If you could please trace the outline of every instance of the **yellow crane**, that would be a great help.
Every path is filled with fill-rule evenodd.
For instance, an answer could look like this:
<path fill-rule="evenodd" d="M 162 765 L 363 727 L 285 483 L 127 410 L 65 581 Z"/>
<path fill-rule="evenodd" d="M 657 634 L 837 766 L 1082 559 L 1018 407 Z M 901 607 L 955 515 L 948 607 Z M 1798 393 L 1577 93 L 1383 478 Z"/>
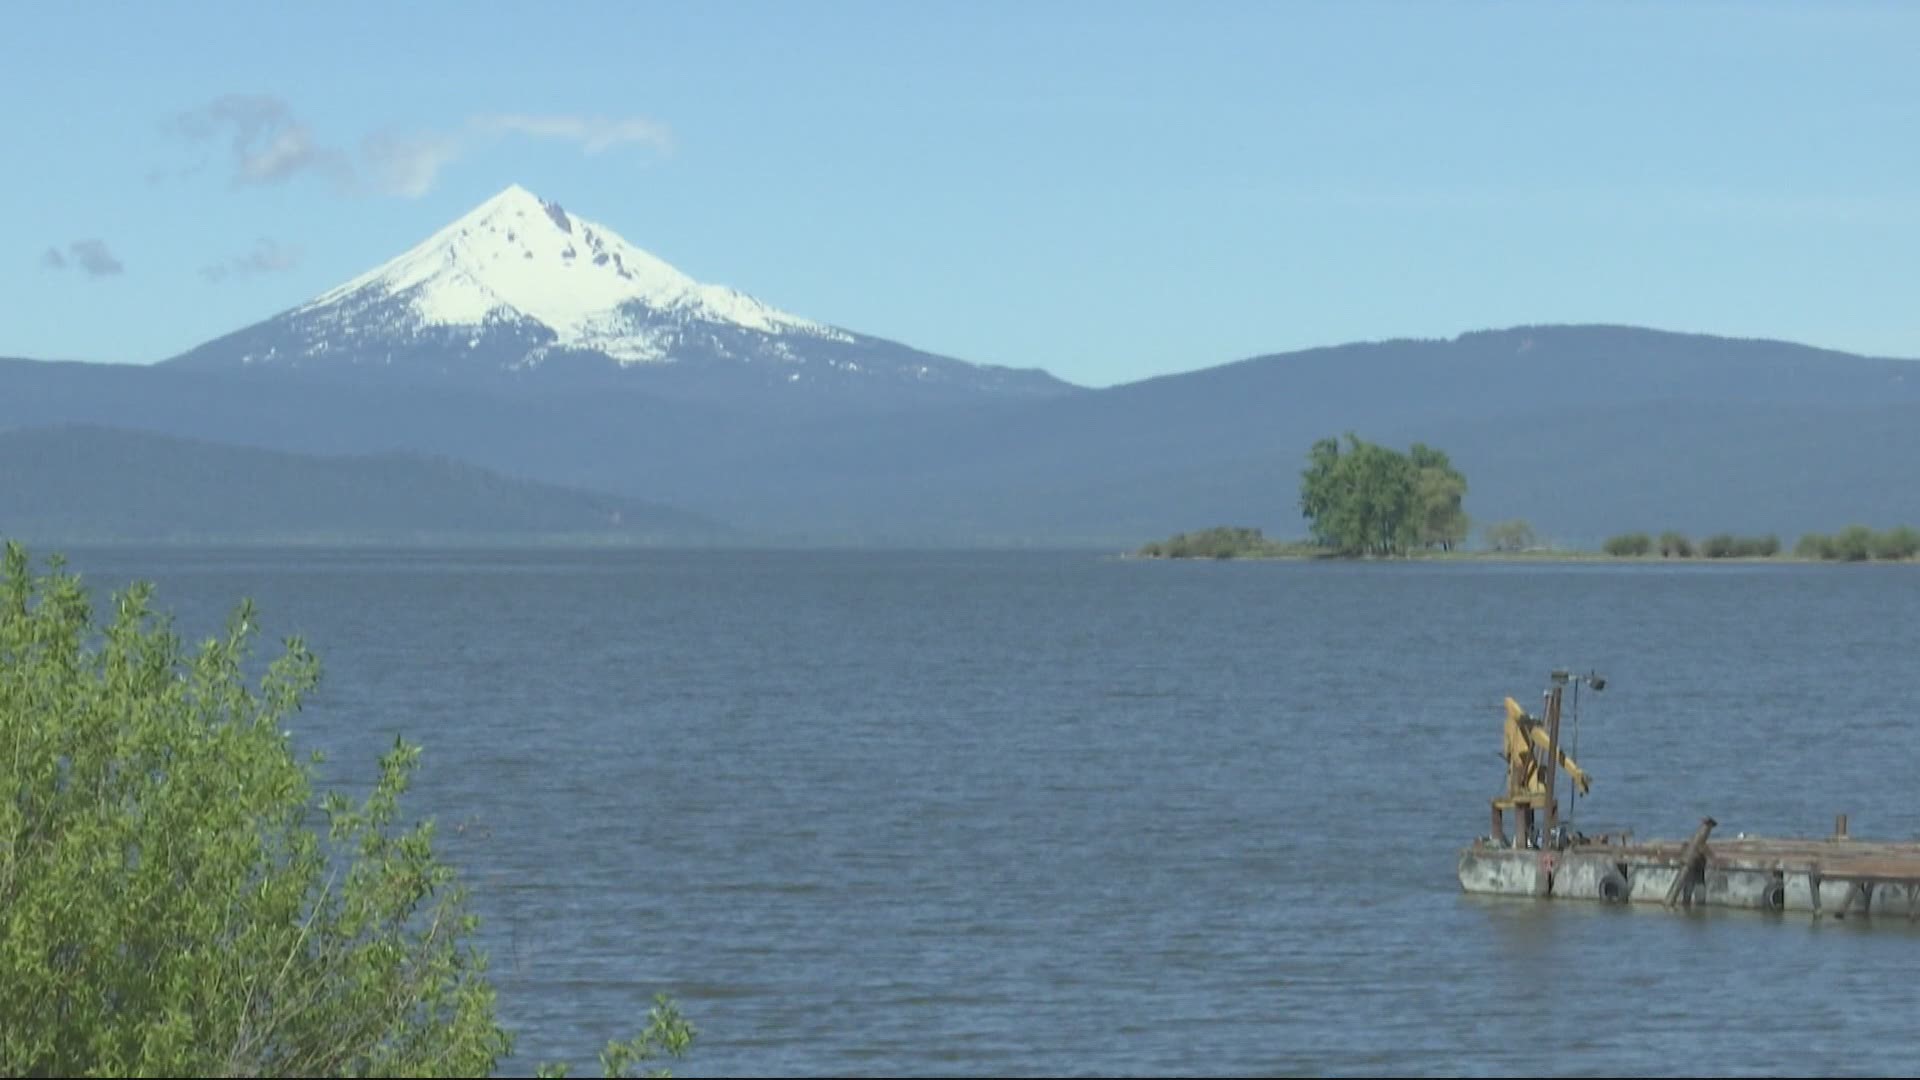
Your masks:
<path fill-rule="evenodd" d="M 1590 776 L 1559 745 L 1559 725 L 1562 688 L 1567 679 L 1563 672 L 1554 672 L 1554 684 L 1546 693 L 1545 718 L 1531 717 L 1512 697 L 1506 697 L 1501 756 L 1507 765 L 1507 788 L 1505 794 L 1492 800 L 1492 839 L 1504 844 L 1504 810 L 1516 811 L 1516 844 L 1532 847 L 1536 841 L 1534 826 L 1535 810 L 1543 810 L 1546 824 L 1541 836 L 1550 836 L 1557 820 L 1557 803 L 1554 793 L 1556 765 L 1564 768 L 1581 795 L 1590 790 Z M 1604 686 L 1604 681 L 1595 676 L 1580 676 L 1597 690 Z"/>

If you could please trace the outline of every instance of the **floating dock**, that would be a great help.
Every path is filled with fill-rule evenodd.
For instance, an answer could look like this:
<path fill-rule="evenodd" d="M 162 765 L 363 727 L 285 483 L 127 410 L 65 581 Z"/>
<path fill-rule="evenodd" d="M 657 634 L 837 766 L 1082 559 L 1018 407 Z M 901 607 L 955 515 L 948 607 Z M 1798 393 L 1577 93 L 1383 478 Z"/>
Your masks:
<path fill-rule="evenodd" d="M 1607 681 L 1596 672 L 1578 676 L 1563 669 L 1552 671 L 1541 717 L 1530 716 L 1512 697 L 1506 698 L 1501 754 L 1506 764 L 1506 791 L 1491 800 L 1491 834 L 1461 851 L 1457 875 L 1467 892 L 1522 897 L 1733 908 L 1836 916 L 1920 917 L 1920 842 L 1857 841 L 1848 835 L 1846 815 L 1837 816 L 1833 834 L 1826 839 L 1712 838 L 1717 821 L 1706 817 L 1688 841 L 1634 841 L 1630 835 L 1588 837 L 1559 822 L 1558 778 L 1565 771 L 1571 800 L 1587 792 L 1591 779 L 1561 744 L 1563 705 L 1568 705 L 1577 747 L 1581 686 L 1602 692 Z M 1505 814 L 1513 813 L 1517 830 L 1511 840 L 1505 835 Z"/>
<path fill-rule="evenodd" d="M 1459 877 L 1463 888 L 1471 893 L 1621 903 L 1633 902 L 1807 913 L 1845 918 L 1849 915 L 1914 919 L 1920 915 L 1920 842 L 1876 842 L 1848 838 L 1843 818 L 1835 836 L 1827 839 L 1733 838 L 1708 841 L 1712 826 L 1707 821 L 1690 841 L 1579 840 L 1557 850 L 1504 846 L 1486 839 L 1460 852 Z"/>

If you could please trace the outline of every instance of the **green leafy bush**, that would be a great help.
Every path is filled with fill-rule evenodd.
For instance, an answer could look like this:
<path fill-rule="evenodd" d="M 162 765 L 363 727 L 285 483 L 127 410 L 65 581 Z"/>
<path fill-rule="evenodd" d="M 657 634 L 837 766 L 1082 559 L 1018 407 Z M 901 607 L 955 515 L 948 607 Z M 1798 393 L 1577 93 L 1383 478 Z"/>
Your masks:
<path fill-rule="evenodd" d="M 1865 561 L 1872 558 L 1875 545 L 1875 535 L 1871 529 L 1863 525 L 1849 525 L 1834 537 L 1832 558 L 1852 562 Z"/>
<path fill-rule="evenodd" d="M 1635 532 L 1612 537 L 1605 541 L 1603 548 L 1606 554 L 1618 557 L 1635 557 L 1648 555 L 1652 548 L 1652 539 L 1646 532 Z"/>
<path fill-rule="evenodd" d="M 1802 536 L 1796 544 L 1794 554 L 1801 558 L 1833 559 L 1837 556 L 1834 540 L 1831 536 L 1810 533 Z"/>
<path fill-rule="evenodd" d="M 363 803 L 313 795 L 311 765 L 295 757 L 285 725 L 319 679 L 319 662 L 297 638 L 251 688 L 241 673 L 255 632 L 253 609 L 242 603 L 221 636 L 188 653 L 151 606 L 151 587 L 138 584 L 115 597 L 111 620 L 96 625 L 86 590 L 58 561 L 36 576 L 22 547 L 9 543 L 0 564 L 0 1050 L 0 1076 L 486 1075 L 511 1051 L 512 1037 L 498 1025 L 483 958 L 467 943 L 477 924 L 452 870 L 434 856 L 432 823 L 401 827 L 398 804 L 419 761 L 419 749 L 398 741 L 381 759 L 378 782 Z M 683 1053 L 694 1034 L 670 1003 L 660 999 L 641 1037 L 608 1046 L 602 1062 L 623 1070 L 654 1055 Z"/>
<path fill-rule="evenodd" d="M 1882 532 L 1877 532 L 1864 525 L 1852 525 L 1835 535 L 1805 534 L 1796 545 L 1795 552 L 1798 557 L 1857 562 L 1872 560 L 1908 560 L 1920 555 L 1920 532 L 1909 526 L 1901 526 Z"/>
<path fill-rule="evenodd" d="M 1720 533 L 1709 537 L 1701 542 L 1699 552 L 1705 558 L 1748 558 L 1771 557 L 1779 552 L 1778 537 L 1771 535 L 1760 537 L 1737 537 L 1730 534 Z"/>
<path fill-rule="evenodd" d="M 1920 551 L 1920 532 L 1909 526 L 1901 526 L 1875 535 L 1871 548 L 1873 559 L 1901 560 L 1914 558 Z"/>
<path fill-rule="evenodd" d="M 1658 540 L 1658 546 L 1661 557 L 1691 558 L 1694 553 L 1692 544 L 1684 534 L 1671 530 L 1662 533 Z"/>
<path fill-rule="evenodd" d="M 1259 528 L 1221 526 L 1190 533 L 1177 534 L 1168 540 L 1149 542 L 1136 553 L 1142 557 L 1222 559 L 1264 557 L 1301 553 L 1301 546 L 1268 540 Z"/>

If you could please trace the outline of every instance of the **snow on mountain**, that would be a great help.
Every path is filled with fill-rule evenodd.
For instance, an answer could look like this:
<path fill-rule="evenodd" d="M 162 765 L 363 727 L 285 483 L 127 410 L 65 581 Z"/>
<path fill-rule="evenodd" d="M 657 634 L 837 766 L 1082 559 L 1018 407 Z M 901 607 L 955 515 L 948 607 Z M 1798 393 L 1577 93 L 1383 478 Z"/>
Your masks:
<path fill-rule="evenodd" d="M 738 392 L 743 385 L 853 386 L 866 395 L 959 391 L 1045 395 L 1073 389 L 1043 372 L 979 365 L 932 355 L 786 313 L 732 288 L 702 283 L 608 230 L 514 184 L 403 254 L 289 311 L 198 347 L 170 362 L 185 366 L 405 372 L 450 375 L 562 371 L 574 377 L 607 377 L 607 372 L 671 369 L 675 388 L 695 386 L 707 394 Z"/>
<path fill-rule="evenodd" d="M 366 298 L 406 296 L 414 316 L 422 326 L 481 326 L 492 320 L 528 319 L 555 332 L 551 347 L 600 351 L 624 363 L 666 360 L 665 335 L 623 312 L 627 304 L 769 334 L 794 333 L 848 342 L 850 334 L 779 311 L 731 288 L 702 284 L 600 225 L 572 215 L 515 184 L 406 253 L 296 309 L 295 313 L 361 309 Z"/>

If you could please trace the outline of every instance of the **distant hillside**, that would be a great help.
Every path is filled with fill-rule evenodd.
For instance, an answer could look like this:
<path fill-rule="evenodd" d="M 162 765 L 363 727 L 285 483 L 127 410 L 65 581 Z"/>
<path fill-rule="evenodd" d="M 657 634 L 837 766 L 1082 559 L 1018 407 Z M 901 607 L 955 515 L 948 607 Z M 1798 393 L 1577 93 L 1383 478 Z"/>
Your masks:
<path fill-rule="evenodd" d="M 765 465 L 783 478 L 735 501 L 689 503 L 743 523 L 788 522 L 807 516 L 856 537 L 921 526 L 971 538 L 1134 545 L 1172 532 L 1227 521 L 1259 526 L 1276 539 L 1305 534 L 1297 503 L 1299 473 L 1314 439 L 1350 430 L 1397 447 L 1418 439 L 1446 449 L 1471 482 L 1465 508 L 1480 521 L 1522 516 L 1553 541 L 1591 545 L 1625 528 L 1796 534 L 1858 519 L 1882 526 L 1920 519 L 1920 480 L 1906 464 L 1920 459 L 1920 362 L 1857 356 L 1782 342 L 1746 341 L 1618 327 L 1535 327 L 1467 334 L 1451 340 L 1358 344 L 1269 356 L 1045 402 L 929 418 L 900 417 L 795 434 Z"/>
<path fill-rule="evenodd" d="M 1276 540 L 1304 535 L 1296 503 L 1299 472 L 1313 440 L 1349 430 L 1394 447 L 1418 440 L 1446 449 L 1470 482 L 1465 509 L 1478 521 L 1525 517 L 1544 538 L 1589 546 L 1629 528 L 1781 535 L 1832 530 L 1854 520 L 1881 528 L 1920 519 L 1920 362 L 1857 356 L 1804 346 L 1602 326 L 1486 330 L 1448 340 L 1365 343 L 1274 355 L 1102 390 L 840 417 L 769 408 L 764 397 L 691 401 L 627 389 L 532 385 L 362 384 L 267 370 L 224 371 L 0 361 L 0 427 L 80 422 L 308 453 L 348 454 L 401 449 L 471 462 L 507 475 L 654 500 L 706 515 L 779 542 L 846 544 L 1079 544 L 1130 550 L 1153 538 L 1227 521 L 1261 528 Z"/>
<path fill-rule="evenodd" d="M 474 466 L 409 453 L 333 459 L 296 455 L 87 426 L 0 431 L 0 537 L 41 541 L 407 541 L 581 539 L 634 543 L 708 543 L 724 537 L 727 531 L 705 518 L 649 503 L 508 478 Z"/>

